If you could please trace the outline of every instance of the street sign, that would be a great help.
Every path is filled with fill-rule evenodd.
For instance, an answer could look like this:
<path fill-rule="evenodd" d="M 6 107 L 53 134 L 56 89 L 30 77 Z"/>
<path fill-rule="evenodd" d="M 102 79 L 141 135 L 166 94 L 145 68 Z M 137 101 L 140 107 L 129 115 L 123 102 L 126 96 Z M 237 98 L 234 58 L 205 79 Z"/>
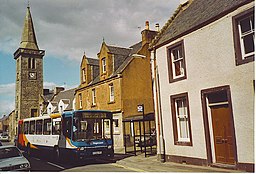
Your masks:
<path fill-rule="evenodd" d="M 144 105 L 139 105 L 137 106 L 138 112 L 143 112 L 144 108 Z"/>

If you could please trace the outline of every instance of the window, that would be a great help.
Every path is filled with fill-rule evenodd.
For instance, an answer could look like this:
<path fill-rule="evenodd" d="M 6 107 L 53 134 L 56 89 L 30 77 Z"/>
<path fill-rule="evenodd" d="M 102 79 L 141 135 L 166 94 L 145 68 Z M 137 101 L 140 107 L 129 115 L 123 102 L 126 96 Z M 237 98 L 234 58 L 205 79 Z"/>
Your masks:
<path fill-rule="evenodd" d="M 180 42 L 179 42 L 172 46 L 167 48 L 167 50 L 168 58 L 167 56 L 168 61 L 169 77 L 169 81 L 172 82 L 179 80 L 185 79 L 186 77 L 185 59 L 184 49 L 183 42 L 184 41 Z"/>
<path fill-rule="evenodd" d="M 24 122 L 24 134 L 28 134 L 29 132 L 29 122 Z"/>
<path fill-rule="evenodd" d="M 34 134 L 35 132 L 35 121 L 30 121 L 29 132 L 29 134 Z"/>
<path fill-rule="evenodd" d="M 113 70 L 113 74 L 115 71 L 115 64 L 114 53 L 112 56 L 112 62 Z"/>
<path fill-rule="evenodd" d="M 82 96 L 81 92 L 78 96 L 79 100 L 79 108 L 82 108 Z"/>
<path fill-rule="evenodd" d="M 237 15 L 233 17 L 233 25 L 234 37 L 234 41 L 236 56 L 236 65 L 238 65 L 254 61 L 254 35 L 254 9 L 250 9 Z"/>
<path fill-rule="evenodd" d="M 55 135 L 59 135 L 60 133 L 61 126 L 61 122 L 59 121 L 53 121 L 52 124 L 52 134 Z"/>
<path fill-rule="evenodd" d="M 109 101 L 110 99 L 110 102 L 114 102 L 114 88 L 113 84 L 110 84 L 109 87 L 110 97 Z"/>
<path fill-rule="evenodd" d="M 192 146 L 191 128 L 190 125 L 189 109 L 188 100 L 188 94 L 186 93 L 181 94 L 172 96 L 171 97 L 171 103 L 172 115 L 173 123 L 174 141 L 175 145 L 185 145 Z"/>
<path fill-rule="evenodd" d="M 82 69 L 82 81 L 83 83 L 86 82 L 86 73 L 85 69 L 86 68 Z"/>
<path fill-rule="evenodd" d="M 117 132 L 119 132 L 119 120 L 117 119 L 113 119 L 114 126 L 114 130 L 115 134 Z"/>
<path fill-rule="evenodd" d="M 90 69 L 91 75 L 91 81 L 94 79 L 93 66 L 90 66 L 91 70 Z"/>
<path fill-rule="evenodd" d="M 51 126 L 52 128 L 51 123 L 51 119 L 44 119 L 43 133 L 45 135 L 50 135 L 51 131 Z"/>
<path fill-rule="evenodd" d="M 35 58 L 28 58 L 28 68 L 31 69 L 35 69 L 35 67 L 36 63 Z"/>
<path fill-rule="evenodd" d="M 31 109 L 31 117 L 37 117 L 38 116 L 38 112 L 37 109 Z"/>
<path fill-rule="evenodd" d="M 36 120 L 36 134 L 42 134 L 42 122 L 44 121 L 40 120 Z"/>
<path fill-rule="evenodd" d="M 105 120 L 104 123 L 105 132 L 108 133 L 110 133 L 110 120 Z"/>
<path fill-rule="evenodd" d="M 102 61 L 102 73 L 106 73 L 106 58 L 103 58 Z"/>
<path fill-rule="evenodd" d="M 96 104 L 96 93 L 95 89 L 92 89 L 92 105 L 95 106 Z"/>

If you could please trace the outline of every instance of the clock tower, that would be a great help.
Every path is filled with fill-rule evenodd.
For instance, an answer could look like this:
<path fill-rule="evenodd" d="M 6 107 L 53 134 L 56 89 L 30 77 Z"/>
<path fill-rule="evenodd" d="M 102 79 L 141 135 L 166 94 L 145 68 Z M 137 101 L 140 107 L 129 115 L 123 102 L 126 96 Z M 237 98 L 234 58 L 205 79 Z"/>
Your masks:
<path fill-rule="evenodd" d="M 38 48 L 37 42 L 31 14 L 29 5 L 28 5 L 24 22 L 24 26 L 21 39 L 20 46 L 14 54 L 14 58 L 16 61 L 16 83 L 15 106 L 15 113 L 18 120 L 20 119 L 39 116 L 41 111 L 41 107 L 43 91 L 43 58 L 45 51 Z"/>

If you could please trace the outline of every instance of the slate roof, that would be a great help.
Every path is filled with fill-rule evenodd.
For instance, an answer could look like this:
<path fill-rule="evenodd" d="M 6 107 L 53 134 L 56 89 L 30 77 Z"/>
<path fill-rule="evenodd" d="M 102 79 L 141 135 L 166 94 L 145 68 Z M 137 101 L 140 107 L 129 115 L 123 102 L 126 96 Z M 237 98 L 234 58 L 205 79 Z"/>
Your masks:
<path fill-rule="evenodd" d="M 99 60 L 98 59 L 90 58 L 86 58 L 88 61 L 89 66 L 90 65 L 99 66 Z"/>
<path fill-rule="evenodd" d="M 115 76 L 123 71 L 126 66 L 128 65 L 132 58 L 132 56 L 135 52 L 136 54 L 142 46 L 142 42 L 140 42 L 133 45 L 128 48 L 121 47 L 115 46 L 111 46 L 107 45 L 108 49 L 109 49 L 110 53 L 114 54 L 114 58 L 115 68 L 114 72 L 110 77 L 110 78 Z M 98 76 L 89 84 L 92 85 L 97 83 L 100 81 L 100 77 Z"/>
<path fill-rule="evenodd" d="M 160 32 L 156 37 L 151 43 L 150 47 L 152 48 L 152 46 L 159 47 L 170 42 L 175 39 L 204 26 L 216 20 L 233 11 L 239 7 L 243 5 L 253 1 L 254 0 L 192 0 L 188 4 L 180 5 L 173 15 L 167 22 Z"/>
<path fill-rule="evenodd" d="M 58 102 L 62 99 L 69 99 L 71 102 L 74 98 L 75 92 L 75 88 L 72 89 L 61 91 L 55 96 L 54 97 L 52 101 L 53 102 Z"/>

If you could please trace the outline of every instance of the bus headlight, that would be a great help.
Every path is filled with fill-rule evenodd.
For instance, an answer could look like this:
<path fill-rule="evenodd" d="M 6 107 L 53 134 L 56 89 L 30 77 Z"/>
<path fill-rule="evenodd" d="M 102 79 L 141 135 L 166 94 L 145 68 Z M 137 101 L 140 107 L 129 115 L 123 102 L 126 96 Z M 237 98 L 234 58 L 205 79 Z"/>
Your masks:
<path fill-rule="evenodd" d="M 113 147 L 110 145 L 109 144 L 108 149 L 111 149 Z"/>

